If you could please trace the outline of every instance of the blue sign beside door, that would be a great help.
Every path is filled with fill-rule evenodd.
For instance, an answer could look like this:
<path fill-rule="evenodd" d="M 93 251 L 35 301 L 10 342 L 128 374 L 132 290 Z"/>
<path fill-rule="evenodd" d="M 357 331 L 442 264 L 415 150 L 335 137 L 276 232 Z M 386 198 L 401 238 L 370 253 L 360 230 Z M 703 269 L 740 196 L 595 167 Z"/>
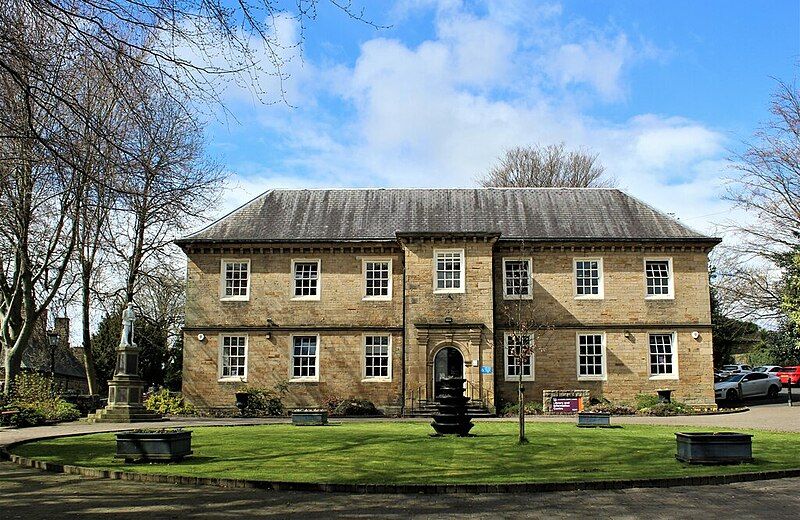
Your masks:
<path fill-rule="evenodd" d="M 492 374 L 492 367 L 490 366 L 481 366 L 480 371 L 481 374 Z"/>

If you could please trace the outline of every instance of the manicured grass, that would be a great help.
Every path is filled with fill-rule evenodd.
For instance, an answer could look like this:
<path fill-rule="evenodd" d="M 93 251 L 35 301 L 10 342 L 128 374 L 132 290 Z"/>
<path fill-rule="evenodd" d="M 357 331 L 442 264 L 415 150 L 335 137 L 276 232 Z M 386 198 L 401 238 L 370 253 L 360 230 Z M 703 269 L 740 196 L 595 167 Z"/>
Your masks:
<path fill-rule="evenodd" d="M 754 431 L 753 448 L 755 463 L 732 466 L 691 466 L 675 461 L 675 431 L 698 431 L 692 428 L 631 425 L 613 429 L 579 429 L 572 424 L 534 423 L 526 425 L 530 444 L 516 445 L 516 424 L 509 422 L 480 422 L 472 429 L 476 436 L 469 438 L 429 438 L 432 429 L 427 423 L 393 422 L 365 422 L 321 427 L 297 427 L 285 424 L 256 426 L 193 428 L 193 457 L 175 464 L 128 464 L 114 459 L 114 434 L 100 434 L 43 441 L 20 446 L 12 451 L 23 456 L 60 463 L 144 473 L 286 481 L 365 483 L 468 483 L 547 482 L 581 480 L 603 480 L 735 473 L 800 467 L 800 438 L 797 434 Z"/>

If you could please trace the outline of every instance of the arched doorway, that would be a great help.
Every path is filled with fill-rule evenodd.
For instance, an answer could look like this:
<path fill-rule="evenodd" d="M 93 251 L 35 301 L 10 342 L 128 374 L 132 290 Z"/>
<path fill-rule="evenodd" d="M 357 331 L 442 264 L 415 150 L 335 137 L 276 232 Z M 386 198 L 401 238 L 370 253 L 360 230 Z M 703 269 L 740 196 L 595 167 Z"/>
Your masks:
<path fill-rule="evenodd" d="M 434 358 L 433 369 L 434 395 L 438 395 L 438 387 L 439 381 L 445 377 L 464 377 L 464 359 L 460 351 L 453 347 L 444 347 L 437 352 Z"/>

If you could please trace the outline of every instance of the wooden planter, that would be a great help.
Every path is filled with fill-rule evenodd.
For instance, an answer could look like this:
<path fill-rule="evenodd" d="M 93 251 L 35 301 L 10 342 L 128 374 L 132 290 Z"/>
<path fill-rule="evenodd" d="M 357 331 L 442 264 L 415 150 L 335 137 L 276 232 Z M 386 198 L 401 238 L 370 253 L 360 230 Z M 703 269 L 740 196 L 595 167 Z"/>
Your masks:
<path fill-rule="evenodd" d="M 676 457 L 680 461 L 699 464 L 734 464 L 752 462 L 752 435 L 729 432 L 712 433 L 707 431 L 697 433 L 676 433 L 677 450 Z"/>
<path fill-rule="evenodd" d="M 578 414 L 578 420 L 577 427 L 611 427 L 610 419 L 612 414 L 608 413 L 598 413 L 582 412 Z"/>
<path fill-rule="evenodd" d="M 296 411 L 292 413 L 292 424 L 298 426 L 319 426 L 328 424 L 328 415 L 327 411 Z"/>
<path fill-rule="evenodd" d="M 163 432 L 131 431 L 116 434 L 116 451 L 115 458 L 123 459 L 127 462 L 140 461 L 179 461 L 192 454 L 191 445 L 191 431 L 180 431 Z"/>

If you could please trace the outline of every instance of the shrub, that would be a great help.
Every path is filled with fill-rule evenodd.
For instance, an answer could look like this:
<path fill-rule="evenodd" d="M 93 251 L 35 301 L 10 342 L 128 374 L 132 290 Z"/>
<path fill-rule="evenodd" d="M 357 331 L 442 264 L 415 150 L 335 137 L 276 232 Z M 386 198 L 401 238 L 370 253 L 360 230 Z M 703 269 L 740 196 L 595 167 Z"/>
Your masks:
<path fill-rule="evenodd" d="M 11 415 L 8 420 L 8 425 L 20 428 L 24 427 L 39 426 L 45 424 L 47 420 L 42 411 L 37 408 L 26 406 L 22 406 L 18 408 L 18 413 Z"/>
<path fill-rule="evenodd" d="M 657 403 L 652 406 L 639 409 L 638 413 L 642 415 L 655 416 L 668 416 L 684 414 L 690 414 L 694 412 L 694 410 L 683 403 L 675 401 L 668 403 Z"/>
<path fill-rule="evenodd" d="M 340 401 L 330 415 L 343 416 L 359 416 L 382 415 L 382 414 L 371 401 L 363 399 L 350 398 Z"/>
<path fill-rule="evenodd" d="M 17 376 L 14 381 L 14 385 L 11 398 L 7 406 L 10 409 L 19 409 L 20 413 L 12 416 L 10 420 L 11 424 L 19 427 L 37 425 L 46 422 L 60 422 L 73 421 L 80 417 L 80 412 L 76 407 L 66 401 L 56 393 L 51 379 L 35 373 L 24 373 Z"/>
<path fill-rule="evenodd" d="M 180 392 L 171 392 L 165 388 L 161 389 L 151 393 L 145 398 L 144 403 L 145 407 L 157 413 L 169 415 L 192 415 L 196 413 L 195 409 L 190 403 L 186 402 L 184 398 Z"/>
<path fill-rule="evenodd" d="M 288 385 L 284 382 L 279 382 L 273 389 L 257 388 L 248 388 L 246 391 L 248 395 L 247 401 L 247 405 L 242 412 L 245 417 L 281 416 L 285 414 L 285 407 L 282 400 L 288 390 Z"/>
<path fill-rule="evenodd" d="M 633 415 L 637 412 L 634 407 L 624 404 L 616 404 L 606 400 L 590 406 L 585 410 L 590 412 L 609 413 L 613 415 Z"/>
<path fill-rule="evenodd" d="M 543 404 L 539 402 L 531 401 L 525 403 L 525 415 L 541 415 L 543 412 Z M 517 403 L 506 403 L 501 409 L 500 414 L 501 416 L 510 417 L 519 415 L 519 407 Z"/>
<path fill-rule="evenodd" d="M 653 394 L 638 394 L 635 399 L 636 405 L 636 410 L 641 410 L 647 408 L 651 408 L 656 405 L 660 403 L 658 396 Z"/>

